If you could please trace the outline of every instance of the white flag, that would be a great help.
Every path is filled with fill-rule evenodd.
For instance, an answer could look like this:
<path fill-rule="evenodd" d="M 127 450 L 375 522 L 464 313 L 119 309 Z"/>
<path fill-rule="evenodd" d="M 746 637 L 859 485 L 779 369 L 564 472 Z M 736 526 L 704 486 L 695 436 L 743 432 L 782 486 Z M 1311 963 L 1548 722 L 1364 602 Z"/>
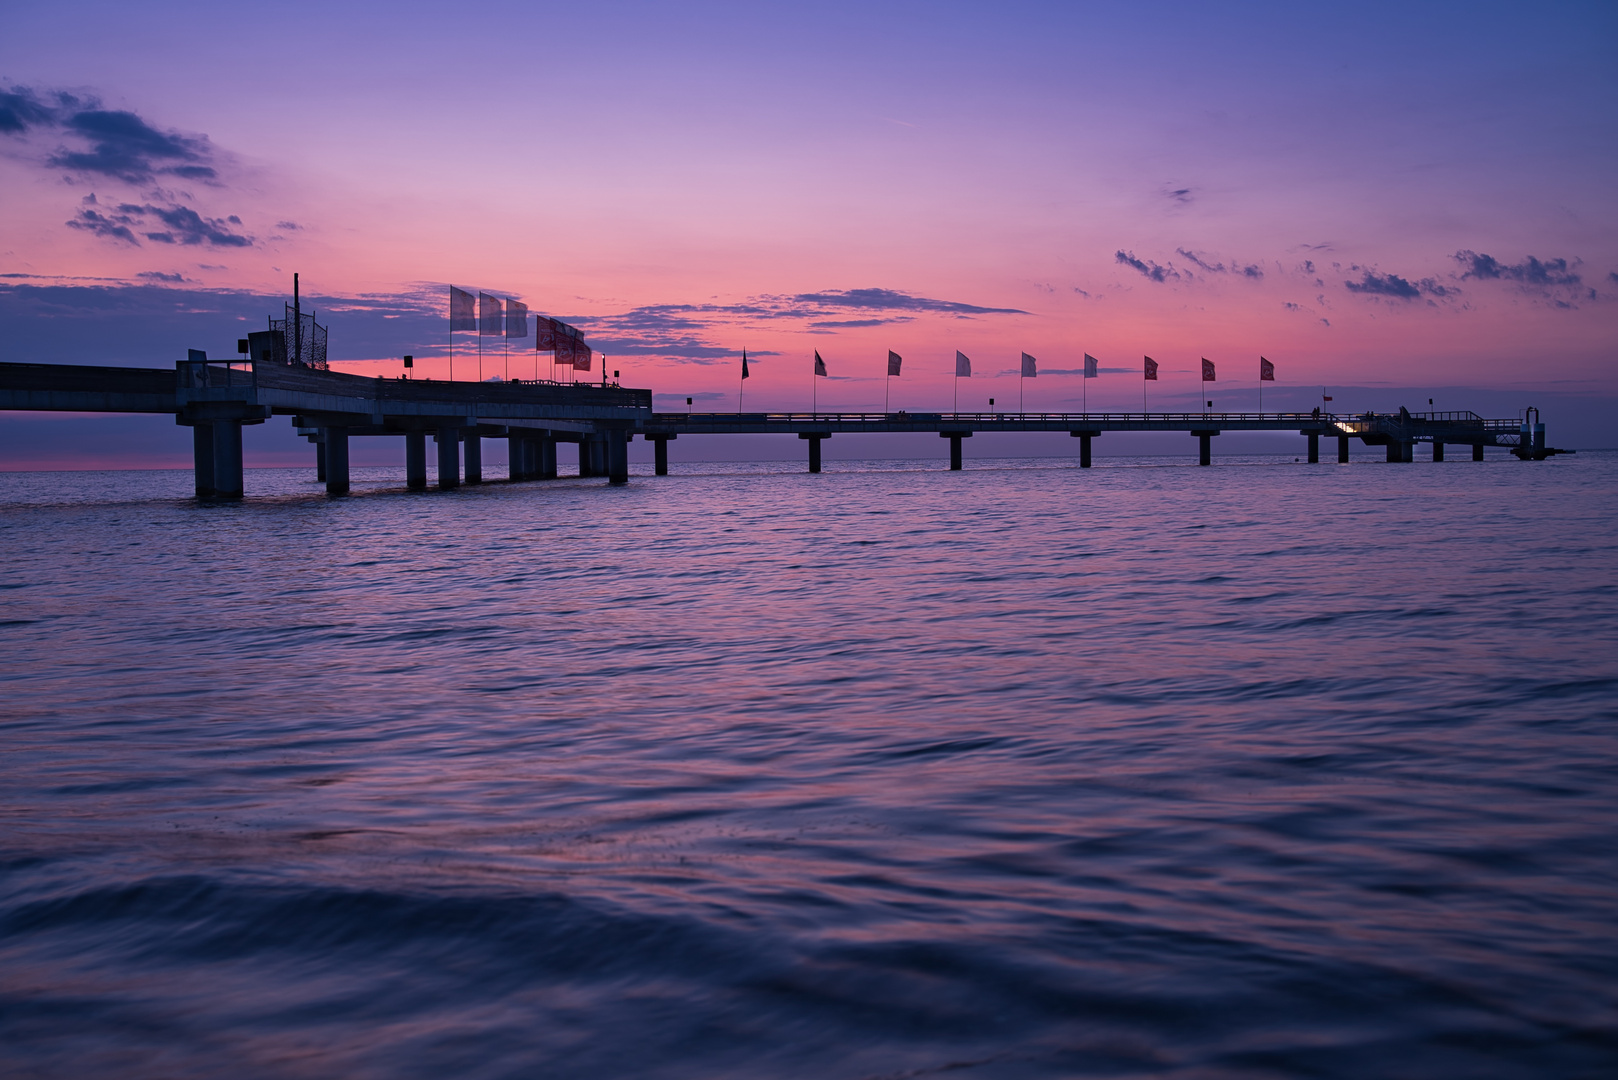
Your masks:
<path fill-rule="evenodd" d="M 1097 359 L 1086 353 L 1084 356 L 1084 378 L 1098 378 L 1098 363 Z"/>
<path fill-rule="evenodd" d="M 1025 352 L 1021 354 L 1021 377 L 1028 378 L 1036 377 L 1037 373 L 1036 366 L 1036 359 Z"/>
<path fill-rule="evenodd" d="M 971 373 L 971 363 L 969 359 L 964 353 L 957 351 L 956 356 L 956 364 L 955 377 L 970 377 Z"/>

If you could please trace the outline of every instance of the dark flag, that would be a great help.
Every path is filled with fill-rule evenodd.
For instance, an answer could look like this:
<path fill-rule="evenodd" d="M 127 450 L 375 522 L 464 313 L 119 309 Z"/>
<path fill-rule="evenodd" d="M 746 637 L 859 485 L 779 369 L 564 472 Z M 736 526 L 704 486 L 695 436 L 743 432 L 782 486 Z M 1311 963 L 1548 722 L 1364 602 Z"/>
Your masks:
<path fill-rule="evenodd" d="M 471 293 L 450 286 L 450 330 L 476 330 L 478 326 L 476 316 L 475 299 Z"/>
<path fill-rule="evenodd" d="M 556 325 L 555 321 L 543 316 L 535 316 L 535 327 L 536 351 L 555 351 L 557 347 Z"/>
<path fill-rule="evenodd" d="M 557 320 L 550 320 L 553 329 L 555 361 L 558 365 L 571 366 L 574 361 L 574 348 L 576 333 L 570 326 Z"/>
<path fill-rule="evenodd" d="M 1083 377 L 1087 379 L 1098 377 L 1098 363 L 1097 359 L 1086 353 L 1084 356 L 1084 368 Z"/>
<path fill-rule="evenodd" d="M 1206 358 L 1201 358 L 1202 370 L 1202 381 L 1216 381 L 1215 370 L 1215 365 Z"/>
<path fill-rule="evenodd" d="M 572 365 L 576 371 L 591 371 L 593 356 L 593 350 L 580 338 L 573 342 L 573 358 Z"/>
<path fill-rule="evenodd" d="M 525 304 L 514 300 L 508 300 L 506 305 L 505 324 L 505 337 L 510 338 L 526 338 L 528 334 L 528 309 Z"/>
<path fill-rule="evenodd" d="M 1145 370 L 1144 379 L 1150 381 L 1158 381 L 1158 364 L 1152 357 L 1144 356 L 1145 366 Z"/>
<path fill-rule="evenodd" d="M 827 377 L 827 371 L 825 363 L 817 350 L 814 354 L 814 375 L 823 377 Z"/>
<path fill-rule="evenodd" d="M 956 354 L 956 361 L 955 378 L 971 377 L 971 363 L 968 357 L 963 353 L 958 350 Z"/>
<path fill-rule="evenodd" d="M 1021 366 L 1020 377 L 1025 378 L 1037 377 L 1037 365 L 1036 358 L 1025 352 L 1021 353 Z"/>
<path fill-rule="evenodd" d="M 1260 359 L 1260 381 L 1275 381 L 1275 371 L 1273 363 L 1262 357 Z"/>
<path fill-rule="evenodd" d="M 742 355 L 742 361 L 741 378 L 744 380 L 750 377 L 750 373 L 746 351 L 744 348 Z"/>
<path fill-rule="evenodd" d="M 898 354 L 890 350 L 888 353 L 887 370 L 888 377 L 899 377 L 902 361 L 902 357 Z"/>
<path fill-rule="evenodd" d="M 502 302 L 497 298 L 480 292 L 478 296 L 479 306 L 479 322 L 478 331 L 481 336 L 502 336 L 504 331 Z"/>

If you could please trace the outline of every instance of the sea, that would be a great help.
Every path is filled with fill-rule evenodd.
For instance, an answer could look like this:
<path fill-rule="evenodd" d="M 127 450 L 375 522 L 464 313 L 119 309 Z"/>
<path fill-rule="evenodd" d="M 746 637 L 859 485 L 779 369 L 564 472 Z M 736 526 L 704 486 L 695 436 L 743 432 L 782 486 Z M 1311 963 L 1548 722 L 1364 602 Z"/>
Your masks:
<path fill-rule="evenodd" d="M 10 1077 L 263 1078 L 850 1078 L 1612 1077 L 1618 1074 L 1618 452 L 1552 458 L 1308 464 L 1285 458 L 1048 460 L 880 461 L 677 463 L 664 478 L 639 465 L 627 486 L 576 478 L 409 493 L 398 469 L 357 470 L 353 494 L 328 498 L 309 470 L 250 470 L 243 502 L 197 503 L 183 470 L 0 474 L 0 1074 Z"/>

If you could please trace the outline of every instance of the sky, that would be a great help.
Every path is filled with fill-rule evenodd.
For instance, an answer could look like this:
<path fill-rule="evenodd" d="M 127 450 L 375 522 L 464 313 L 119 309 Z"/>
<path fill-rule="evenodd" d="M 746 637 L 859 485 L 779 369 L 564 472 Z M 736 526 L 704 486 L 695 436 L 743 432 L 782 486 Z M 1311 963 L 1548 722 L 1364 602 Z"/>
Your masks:
<path fill-rule="evenodd" d="M 423 375 L 448 374 L 447 285 L 506 295 L 579 327 L 626 384 L 653 388 L 660 407 L 736 408 L 740 349 L 749 350 L 748 408 L 916 408 L 1016 403 L 1039 409 L 1189 407 L 1201 395 L 1200 357 L 1217 363 L 1210 396 L 1231 408 L 1254 403 L 1259 355 L 1276 363 L 1275 395 L 1303 402 L 1343 385 L 1383 408 L 1410 387 L 1441 387 L 1452 408 L 1511 394 L 1618 399 L 1618 8 L 1609 3 L 1188 4 L 1158 3 L 477 4 L 56 4 L 0 4 L 0 360 L 166 366 L 194 347 L 225 355 L 289 297 L 293 272 L 329 330 L 334 367 L 394 375 L 409 352 Z M 481 376 L 550 374 L 548 360 L 485 338 Z M 475 335 L 455 341 L 457 376 L 479 371 Z M 1018 386 L 1023 351 L 1038 357 L 1040 377 Z M 955 350 L 973 357 L 973 379 L 953 379 Z M 905 356 L 901 378 L 883 378 L 888 349 Z M 1078 378 L 1085 352 L 1100 358 L 1101 378 Z M 1161 362 L 1161 381 L 1142 383 L 1142 356 Z M 811 377 L 817 349 L 832 377 Z"/>

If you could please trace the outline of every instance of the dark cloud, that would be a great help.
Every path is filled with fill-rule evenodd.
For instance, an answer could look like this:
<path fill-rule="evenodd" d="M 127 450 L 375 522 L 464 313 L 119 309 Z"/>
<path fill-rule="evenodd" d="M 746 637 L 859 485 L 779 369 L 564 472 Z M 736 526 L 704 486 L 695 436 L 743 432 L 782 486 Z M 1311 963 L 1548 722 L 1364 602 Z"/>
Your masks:
<path fill-rule="evenodd" d="M 918 297 L 892 290 L 877 288 L 837 290 L 818 293 L 800 294 L 792 298 L 795 303 L 831 308 L 924 311 L 960 314 L 1028 314 L 1019 309 L 983 307 L 969 304 Z"/>
<path fill-rule="evenodd" d="M 1223 262 L 1211 261 L 1208 257 L 1202 256 L 1184 248 L 1176 248 L 1177 253 L 1206 273 L 1215 274 L 1232 273 L 1256 280 L 1262 279 L 1264 275 L 1260 267 L 1254 263 L 1244 266 L 1233 262 L 1228 268 Z"/>
<path fill-rule="evenodd" d="M 1430 277 L 1414 282 L 1395 274 L 1380 274 L 1368 269 L 1355 266 L 1349 269 L 1362 272 L 1361 281 L 1346 281 L 1345 286 L 1349 291 L 1366 295 L 1381 296 L 1405 300 L 1415 300 L 1425 293 L 1440 298 L 1450 295 L 1454 290 L 1441 285 Z"/>
<path fill-rule="evenodd" d="M 26 87 L 11 87 L 0 91 L 0 133 L 20 134 L 32 127 L 48 124 L 55 120 L 57 113 L 56 108 L 42 99 L 36 92 Z"/>
<path fill-rule="evenodd" d="M 1251 264 L 1246 266 L 1240 267 L 1239 272 L 1245 277 L 1255 280 L 1262 279 L 1263 273 L 1259 266 L 1255 264 Z"/>
<path fill-rule="evenodd" d="M 276 228 L 288 231 L 296 231 L 301 229 L 300 225 L 291 221 L 277 221 Z"/>
<path fill-rule="evenodd" d="M 140 278 L 156 282 L 171 283 L 183 283 L 187 280 L 181 273 L 168 273 L 156 271 L 147 271 L 137 274 Z"/>
<path fill-rule="evenodd" d="M 1581 276 L 1571 269 L 1567 259 L 1561 258 L 1543 260 L 1528 255 L 1522 263 L 1504 264 L 1491 255 L 1462 250 L 1452 257 L 1463 266 L 1462 279 L 1497 280 L 1511 280 L 1526 286 L 1545 290 L 1559 288 L 1579 288 L 1582 284 Z"/>
<path fill-rule="evenodd" d="M 910 317 L 902 316 L 887 318 L 814 321 L 809 323 L 810 326 L 819 329 L 854 328 L 875 326 L 913 321 Z"/>
<path fill-rule="evenodd" d="M 1188 188 L 1178 188 L 1170 187 L 1164 189 L 1163 193 L 1164 197 L 1175 203 L 1182 204 L 1189 204 L 1193 199 L 1192 189 Z"/>
<path fill-rule="evenodd" d="M 141 230 L 146 238 L 154 242 L 183 245 L 199 245 L 205 243 L 213 247 L 249 247 L 254 244 L 251 238 L 234 231 L 232 227 L 241 225 L 240 217 L 233 215 L 223 219 L 204 217 L 186 206 L 121 203 L 103 212 L 93 192 L 83 200 L 84 207 L 66 223 L 69 227 L 90 232 L 94 235 L 140 246 L 134 230 Z M 153 227 L 152 218 L 163 228 Z"/>
<path fill-rule="evenodd" d="M 62 116 L 60 125 L 64 131 L 82 137 L 90 146 L 84 150 L 61 150 L 46 161 L 52 166 L 113 177 L 135 184 L 148 182 L 161 172 L 188 179 L 214 180 L 218 173 L 208 162 L 212 153 L 206 139 L 159 131 L 131 112 L 96 109 L 87 109 Z"/>
<path fill-rule="evenodd" d="M 1119 249 L 1115 254 L 1115 262 L 1132 267 L 1154 282 L 1163 283 L 1170 279 L 1178 279 L 1182 276 L 1171 265 L 1163 266 L 1151 261 L 1138 259 L 1132 252 L 1127 253 Z"/>
<path fill-rule="evenodd" d="M 1177 248 L 1177 253 L 1206 272 L 1213 273 L 1226 273 L 1226 266 L 1222 263 L 1212 263 L 1183 248 Z"/>

